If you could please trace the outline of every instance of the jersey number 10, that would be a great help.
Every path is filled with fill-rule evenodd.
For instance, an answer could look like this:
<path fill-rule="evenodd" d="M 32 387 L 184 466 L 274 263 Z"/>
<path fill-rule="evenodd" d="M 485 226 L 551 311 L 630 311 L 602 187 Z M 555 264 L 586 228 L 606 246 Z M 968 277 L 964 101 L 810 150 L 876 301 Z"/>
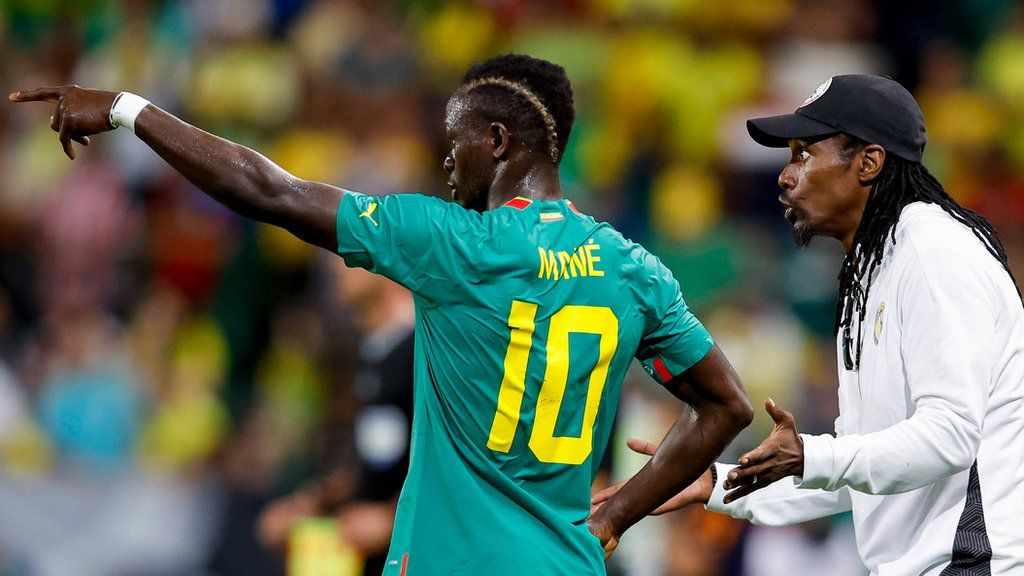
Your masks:
<path fill-rule="evenodd" d="M 546 370 L 538 397 L 535 417 L 529 441 L 531 450 L 541 462 L 580 465 L 592 452 L 593 430 L 608 374 L 609 365 L 617 347 L 618 320 L 609 307 L 567 305 L 551 316 L 546 351 Z M 531 350 L 538 304 L 514 300 L 512 305 L 508 323 L 512 330 L 504 362 L 504 373 L 487 445 L 490 450 L 509 453 L 519 420 L 525 389 L 527 366 Z M 597 334 L 600 338 L 598 359 L 589 377 L 580 437 L 554 436 L 555 426 L 565 393 L 569 375 L 569 333 Z"/>

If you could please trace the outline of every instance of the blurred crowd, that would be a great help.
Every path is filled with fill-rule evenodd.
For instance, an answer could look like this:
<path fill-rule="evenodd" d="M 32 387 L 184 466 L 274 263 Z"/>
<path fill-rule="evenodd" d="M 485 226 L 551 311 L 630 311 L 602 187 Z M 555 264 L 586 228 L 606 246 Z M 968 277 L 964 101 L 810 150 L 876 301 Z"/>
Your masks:
<path fill-rule="evenodd" d="M 565 65 L 574 85 L 578 118 L 561 168 L 566 191 L 582 211 L 609 222 L 662 257 L 680 281 L 684 295 L 735 364 L 756 407 L 769 396 L 795 413 L 803 432 L 829 432 L 837 410 L 833 318 L 841 247 L 824 239 L 797 251 L 778 207 L 776 178 L 789 152 L 760 148 L 745 135 L 745 118 L 791 111 L 833 73 L 873 73 L 893 76 L 914 91 L 924 111 L 930 138 L 924 161 L 960 202 L 987 215 L 999 230 L 1018 277 L 1024 277 L 1024 9 L 1012 0 L 925 1 L 833 0 L 128 0 L 1 0 L 0 5 L 0 83 L 10 91 L 66 83 L 137 93 L 207 130 L 255 148 L 299 176 L 374 194 L 414 191 L 445 194 L 443 106 L 468 64 L 508 50 L 526 53 Z M 358 478 L 355 375 L 365 327 L 354 319 L 367 302 L 346 290 L 341 260 L 303 244 L 283 231 L 239 218 L 193 188 L 125 130 L 98 137 L 71 163 L 50 130 L 48 106 L 0 104 L 0 575 L 282 575 L 286 553 L 259 536 L 260 516 L 270 503 L 323 477 Z M 763 576 L 800 573 L 862 575 L 848 519 L 836 518 L 784 529 L 754 528 L 698 509 L 647 520 L 624 538 L 613 569 L 630 576 Z M 626 382 L 612 460 L 612 478 L 624 478 L 645 461 L 624 448 L 626 436 L 660 439 L 680 406 L 638 370 Z M 758 443 L 772 426 L 763 412 L 729 451 L 733 455 Z M 314 563 L 291 568 L 291 574 L 328 574 Z"/>

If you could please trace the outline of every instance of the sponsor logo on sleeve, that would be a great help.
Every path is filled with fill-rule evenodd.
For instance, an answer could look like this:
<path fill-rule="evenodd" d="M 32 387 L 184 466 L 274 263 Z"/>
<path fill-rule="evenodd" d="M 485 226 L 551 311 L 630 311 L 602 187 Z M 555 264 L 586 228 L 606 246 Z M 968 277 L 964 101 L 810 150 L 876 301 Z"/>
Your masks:
<path fill-rule="evenodd" d="M 374 220 L 373 215 L 376 210 L 378 206 L 378 202 L 374 202 L 368 205 L 367 210 L 359 214 L 358 218 L 367 218 L 374 226 L 378 226 L 378 223 Z"/>

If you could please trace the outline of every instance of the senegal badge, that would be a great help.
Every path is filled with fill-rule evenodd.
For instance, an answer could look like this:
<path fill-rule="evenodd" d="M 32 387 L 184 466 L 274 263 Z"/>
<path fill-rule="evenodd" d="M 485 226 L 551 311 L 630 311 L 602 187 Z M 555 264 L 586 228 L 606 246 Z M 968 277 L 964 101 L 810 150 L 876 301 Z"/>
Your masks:
<path fill-rule="evenodd" d="M 884 318 L 885 304 L 884 302 L 879 305 L 876 315 L 874 326 L 874 341 L 877 346 L 883 329 Z"/>

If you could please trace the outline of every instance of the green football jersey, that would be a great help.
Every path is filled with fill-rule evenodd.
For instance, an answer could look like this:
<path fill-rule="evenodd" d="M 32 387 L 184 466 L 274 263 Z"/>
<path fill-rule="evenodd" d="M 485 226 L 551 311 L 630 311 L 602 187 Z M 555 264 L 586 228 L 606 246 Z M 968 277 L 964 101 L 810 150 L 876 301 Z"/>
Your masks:
<path fill-rule="evenodd" d="M 462 575 L 576 575 L 605 573 L 602 547 L 586 528 L 591 485 L 608 442 L 624 376 L 634 356 L 661 383 L 691 367 L 713 347 L 711 337 L 685 304 L 672 274 L 658 259 L 605 224 L 579 213 L 569 201 L 533 201 L 521 198 L 482 214 L 439 199 L 413 193 L 376 197 L 347 192 L 337 215 L 338 251 L 348 265 L 363 267 L 401 283 L 413 293 L 416 307 L 415 383 L 410 470 L 400 497 L 385 576 Z"/>

